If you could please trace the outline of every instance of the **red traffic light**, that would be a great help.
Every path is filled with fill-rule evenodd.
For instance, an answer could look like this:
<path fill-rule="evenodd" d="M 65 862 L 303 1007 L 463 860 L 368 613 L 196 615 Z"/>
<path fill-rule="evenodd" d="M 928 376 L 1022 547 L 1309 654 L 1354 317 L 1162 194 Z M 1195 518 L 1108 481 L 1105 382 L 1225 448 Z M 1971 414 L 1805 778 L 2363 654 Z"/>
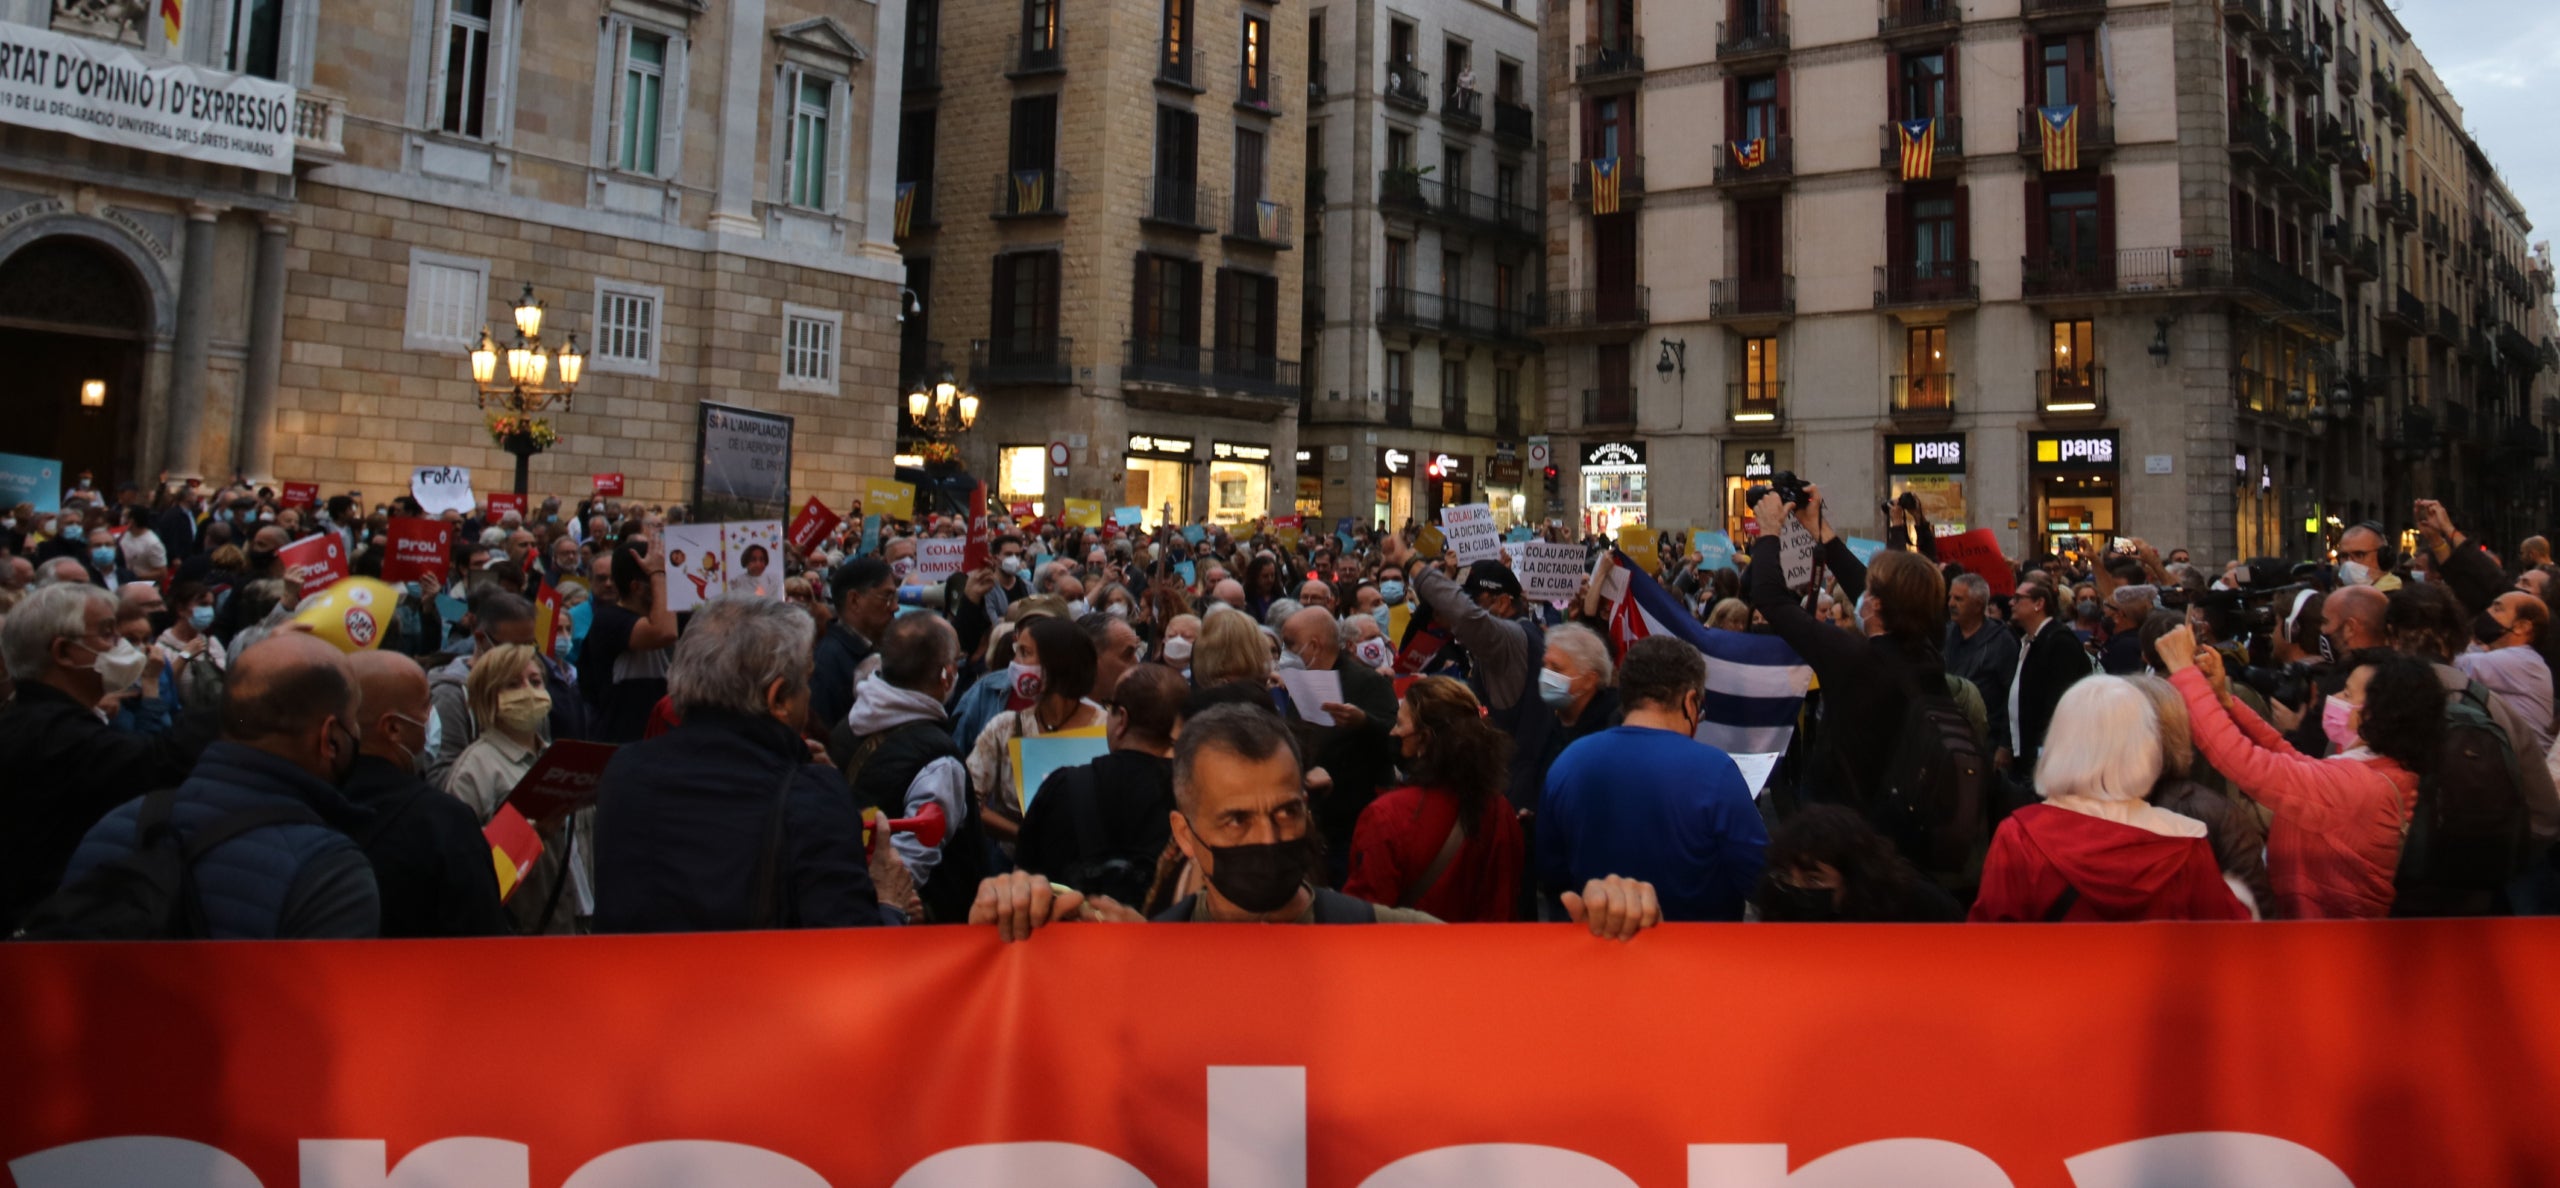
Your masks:
<path fill-rule="evenodd" d="M 1556 479 L 1559 473 L 1557 468 L 1552 465 L 1548 465 L 1543 470 L 1543 477 L 1551 481 Z"/>

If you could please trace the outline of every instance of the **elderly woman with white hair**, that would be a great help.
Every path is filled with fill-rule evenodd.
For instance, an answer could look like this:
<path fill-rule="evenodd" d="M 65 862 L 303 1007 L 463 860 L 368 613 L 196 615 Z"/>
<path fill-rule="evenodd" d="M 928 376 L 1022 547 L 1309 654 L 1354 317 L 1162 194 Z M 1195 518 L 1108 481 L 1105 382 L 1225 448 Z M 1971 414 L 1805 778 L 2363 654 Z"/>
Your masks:
<path fill-rule="evenodd" d="M 1998 827 L 1984 864 L 1980 890 L 1969 917 L 1974 921 L 2247 920 L 2253 914 L 2224 879 L 2202 823 L 2146 803 L 2164 765 L 2159 721 L 2150 699 L 2128 680 L 2094 676 L 2073 685 L 2056 707 L 2034 781 L 2042 803 L 2016 810 Z"/>

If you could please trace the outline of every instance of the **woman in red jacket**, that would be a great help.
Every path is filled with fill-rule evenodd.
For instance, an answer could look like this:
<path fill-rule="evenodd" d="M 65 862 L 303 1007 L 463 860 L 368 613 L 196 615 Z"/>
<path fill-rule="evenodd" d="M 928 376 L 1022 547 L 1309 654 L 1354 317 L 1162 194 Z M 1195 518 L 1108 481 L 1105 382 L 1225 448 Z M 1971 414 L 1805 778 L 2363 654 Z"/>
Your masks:
<path fill-rule="evenodd" d="M 1487 723 L 1474 693 L 1461 681 L 1438 676 L 1417 681 L 1406 693 L 1393 731 L 1410 784 L 1379 795 L 1362 813 L 1355 828 L 1345 893 L 1382 905 L 1417 909 L 1447 922 L 1505 922 L 1511 920 L 1523 859 L 1523 841 L 1515 814 L 1501 794 L 1507 782 L 1512 739 Z"/>
<path fill-rule="evenodd" d="M 2269 914 L 2285 918 L 2377 918 L 2389 915 L 2404 832 L 2416 805 L 2419 772 L 2428 768 L 2443 731 L 2445 691 L 2430 665 L 2397 652 L 2365 651 L 2350 657 L 2347 684 L 2327 699 L 2324 725 L 2338 753 L 2320 760 L 2302 755 L 2244 705 L 2233 702 L 2218 653 L 2198 649 L 2191 634 L 2182 627 L 2160 638 L 2156 646 L 2164 667 L 2189 707 L 2195 747 L 2234 787 L 2271 810 L 2267 866 L 2276 901 Z"/>
<path fill-rule="evenodd" d="M 2202 823 L 2146 803 L 2163 762 L 2157 717 L 2146 695 L 2122 677 L 2090 677 L 2071 686 L 2054 711 L 2034 779 L 2043 803 L 2019 809 L 2003 822 L 1991 842 L 1970 920 L 1977 921 L 2247 920 L 2252 913 L 2224 880 Z"/>

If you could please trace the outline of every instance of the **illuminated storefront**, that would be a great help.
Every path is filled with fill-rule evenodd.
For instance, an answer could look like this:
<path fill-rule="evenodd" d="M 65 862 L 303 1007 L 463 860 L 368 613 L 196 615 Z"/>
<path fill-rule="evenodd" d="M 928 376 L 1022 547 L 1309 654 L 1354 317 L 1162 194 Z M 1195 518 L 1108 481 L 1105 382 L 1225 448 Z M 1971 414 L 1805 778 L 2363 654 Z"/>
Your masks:
<path fill-rule="evenodd" d="M 1303 448 L 1296 451 L 1297 474 L 1294 510 L 1302 516 L 1307 517 L 1310 524 L 1321 519 L 1323 486 L 1322 466 L 1313 450 Z"/>
<path fill-rule="evenodd" d="M 2094 556 L 2108 547 L 2118 530 L 2120 493 L 2118 434 L 2113 429 L 2073 433 L 2031 435 L 2029 469 L 2032 508 L 2037 531 L 2032 543 L 2035 551 L 2060 555 Z"/>
<path fill-rule="evenodd" d="M 1414 455 L 1409 451 L 1393 448 L 1382 448 L 1378 450 L 1372 520 L 1390 529 L 1398 529 L 1414 518 L 1413 487 Z"/>
<path fill-rule="evenodd" d="M 1746 498 L 1749 487 L 1769 483 L 1778 471 L 1792 469 L 1791 446 L 1784 444 L 1750 447 L 1728 442 L 1725 448 L 1724 467 L 1725 481 L 1725 529 L 1738 548 L 1744 546 L 1756 536 L 1751 522 L 1752 510 Z"/>
<path fill-rule="evenodd" d="M 1582 457 L 1582 525 L 1584 532 L 1611 535 L 1622 525 L 1647 523 L 1647 444 L 1641 441 L 1606 441 L 1585 444 Z"/>
<path fill-rule="evenodd" d="M 1886 499 L 1892 501 L 1908 491 L 1917 497 L 1922 512 L 1939 535 L 1963 533 L 1970 527 L 1966 472 L 1966 444 L 1964 435 L 1886 436 Z"/>
<path fill-rule="evenodd" d="M 1124 505 L 1143 508 L 1145 526 L 1152 528 L 1187 522 L 1190 517 L 1190 488 L 1195 444 L 1191 439 L 1146 435 L 1132 435 L 1127 442 Z"/>
<path fill-rule="evenodd" d="M 1493 457 L 1486 461 L 1484 484 L 1485 497 L 1492 510 L 1497 526 L 1505 530 L 1527 522 L 1526 498 L 1523 489 L 1525 467 L 1518 457 Z"/>
<path fill-rule="evenodd" d="M 1003 505 L 1028 504 L 1035 516 L 1046 515 L 1045 502 L 1047 467 L 1046 446 L 1038 444 L 1000 446 L 998 453 L 998 502 Z"/>
<path fill-rule="evenodd" d="M 1267 517 L 1271 511 L 1271 450 L 1270 446 L 1214 441 L 1211 446 L 1209 522 L 1222 525 L 1232 525 Z"/>

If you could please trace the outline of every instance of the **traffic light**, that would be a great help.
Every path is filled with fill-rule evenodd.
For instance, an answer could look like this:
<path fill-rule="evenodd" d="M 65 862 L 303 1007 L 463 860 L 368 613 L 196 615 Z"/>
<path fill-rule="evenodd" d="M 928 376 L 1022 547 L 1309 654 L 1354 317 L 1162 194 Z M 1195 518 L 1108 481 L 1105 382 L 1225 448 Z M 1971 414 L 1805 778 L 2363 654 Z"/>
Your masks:
<path fill-rule="evenodd" d="M 1551 502 L 1557 499 L 1559 495 L 1559 472 L 1557 467 L 1551 464 L 1543 468 L 1543 478 L 1547 496 Z"/>

